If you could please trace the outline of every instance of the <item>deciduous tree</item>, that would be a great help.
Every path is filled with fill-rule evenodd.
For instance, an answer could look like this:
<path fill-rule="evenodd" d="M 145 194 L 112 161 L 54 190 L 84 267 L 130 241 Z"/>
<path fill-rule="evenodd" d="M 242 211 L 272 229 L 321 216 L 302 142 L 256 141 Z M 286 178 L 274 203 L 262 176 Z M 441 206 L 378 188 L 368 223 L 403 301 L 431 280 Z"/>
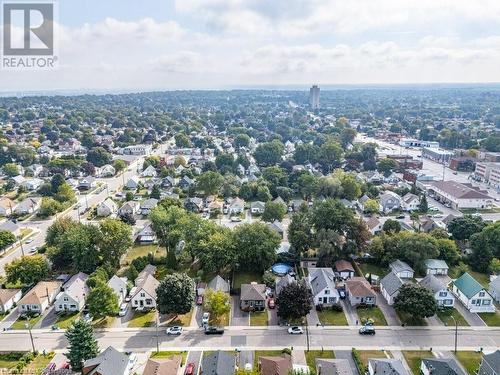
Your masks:
<path fill-rule="evenodd" d="M 437 310 L 437 303 L 432 293 L 427 289 L 417 284 L 407 283 L 400 287 L 399 292 L 394 301 L 394 308 L 399 311 L 406 313 L 410 315 L 421 319 L 433 316 Z"/>
<path fill-rule="evenodd" d="M 50 270 L 47 260 L 41 255 L 35 255 L 31 256 L 24 256 L 13 261 L 5 266 L 5 270 L 8 282 L 15 283 L 19 282 L 25 285 L 34 284 L 48 277 Z"/>
<path fill-rule="evenodd" d="M 166 276 L 161 282 L 157 289 L 157 306 L 160 313 L 165 314 L 186 314 L 191 310 L 194 298 L 194 282 L 186 273 L 175 273 Z"/>
<path fill-rule="evenodd" d="M 293 282 L 283 287 L 276 299 L 277 311 L 278 316 L 286 320 L 296 320 L 305 317 L 311 310 L 313 302 L 312 294 L 309 288 L 303 280 L 297 282 Z"/>

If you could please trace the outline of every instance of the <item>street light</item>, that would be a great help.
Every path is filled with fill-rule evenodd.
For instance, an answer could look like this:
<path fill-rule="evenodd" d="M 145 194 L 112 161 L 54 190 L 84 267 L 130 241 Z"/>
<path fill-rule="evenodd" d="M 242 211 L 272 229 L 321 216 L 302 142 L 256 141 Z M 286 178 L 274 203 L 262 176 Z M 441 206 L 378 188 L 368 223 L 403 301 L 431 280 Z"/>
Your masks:
<path fill-rule="evenodd" d="M 455 326 L 455 340 L 454 349 L 455 355 L 457 352 L 457 348 L 458 332 L 458 327 L 456 319 L 451 315 L 450 314 L 450 318 L 452 318 L 454 322 Z"/>
<path fill-rule="evenodd" d="M 25 324 L 26 328 L 27 328 L 29 333 L 32 346 L 33 352 L 34 353 L 36 352 L 35 348 L 34 341 L 32 334 L 30 323 L 30 319 L 28 317 L 28 323 Z"/>
<path fill-rule="evenodd" d="M 23 245 L 22 241 L 22 237 L 21 235 L 18 237 L 22 253 L 22 256 L 25 256 Z"/>

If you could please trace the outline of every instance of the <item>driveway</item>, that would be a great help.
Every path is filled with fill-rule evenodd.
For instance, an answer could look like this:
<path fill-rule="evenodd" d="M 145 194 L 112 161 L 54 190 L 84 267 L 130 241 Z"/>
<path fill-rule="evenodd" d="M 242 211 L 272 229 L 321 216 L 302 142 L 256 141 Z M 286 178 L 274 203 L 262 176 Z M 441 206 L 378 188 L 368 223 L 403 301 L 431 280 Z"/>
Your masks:
<path fill-rule="evenodd" d="M 321 324 L 318 315 L 314 305 L 307 316 L 307 322 L 309 326 L 317 326 Z"/>
<path fill-rule="evenodd" d="M 343 308 L 343 310 L 348 322 L 348 325 L 353 326 L 357 325 L 359 322 L 359 318 L 355 309 L 351 305 L 347 299 L 342 299 L 344 300 L 340 300 L 340 302 Z"/>
<path fill-rule="evenodd" d="M 20 314 L 19 311 L 19 310 L 16 306 L 0 323 L 0 330 L 4 330 L 10 328 L 10 327 L 18 318 Z"/>
<path fill-rule="evenodd" d="M 401 322 L 394 309 L 392 306 L 388 305 L 386 301 L 380 292 L 377 292 L 377 305 L 380 309 L 384 315 L 389 326 L 401 326 Z"/>
<path fill-rule="evenodd" d="M 132 307 L 131 303 L 129 302 L 128 304 L 128 308 L 126 313 L 125 316 L 121 317 L 117 317 L 113 322 L 113 328 L 125 328 L 127 327 L 129 322 L 132 318 L 135 310 Z"/>
<path fill-rule="evenodd" d="M 277 314 L 277 310 L 276 308 L 272 309 L 267 308 L 268 316 L 268 325 L 271 326 L 275 326 L 279 325 L 279 320 Z"/>
<path fill-rule="evenodd" d="M 49 328 L 53 325 L 56 324 L 56 320 L 57 322 L 59 316 L 57 314 L 55 310 L 55 306 L 51 306 L 48 310 L 45 311 L 41 319 L 35 324 L 33 328 L 35 329 L 44 328 Z"/>
<path fill-rule="evenodd" d="M 232 315 L 231 320 L 231 326 L 249 326 L 250 324 L 250 320 L 249 315 L 248 313 L 241 310 L 239 306 L 239 296 L 232 296 L 232 306 L 231 311 Z"/>
<path fill-rule="evenodd" d="M 202 306 L 198 305 L 195 305 L 191 320 L 190 325 L 190 327 L 201 327 L 201 323 L 203 312 Z"/>
<path fill-rule="evenodd" d="M 472 313 L 468 310 L 465 307 L 461 302 L 456 299 L 455 302 L 455 307 L 460 313 L 464 318 L 470 326 L 486 326 L 485 322 L 480 318 L 478 314 L 474 313 Z"/>
<path fill-rule="evenodd" d="M 252 350 L 243 350 L 239 353 L 238 360 L 238 364 L 239 368 L 245 368 L 245 364 L 250 364 L 253 369 L 254 357 L 254 351 Z"/>
<path fill-rule="evenodd" d="M 345 359 L 348 361 L 351 368 L 353 374 L 355 375 L 359 375 L 357 367 L 352 357 L 352 351 L 346 350 L 337 350 L 334 352 L 336 360 L 337 359 Z"/>
<path fill-rule="evenodd" d="M 202 357 L 203 352 L 201 351 L 190 351 L 187 357 L 186 364 L 189 363 L 193 363 L 194 365 L 194 370 L 193 374 L 196 375 L 198 374 Z"/>

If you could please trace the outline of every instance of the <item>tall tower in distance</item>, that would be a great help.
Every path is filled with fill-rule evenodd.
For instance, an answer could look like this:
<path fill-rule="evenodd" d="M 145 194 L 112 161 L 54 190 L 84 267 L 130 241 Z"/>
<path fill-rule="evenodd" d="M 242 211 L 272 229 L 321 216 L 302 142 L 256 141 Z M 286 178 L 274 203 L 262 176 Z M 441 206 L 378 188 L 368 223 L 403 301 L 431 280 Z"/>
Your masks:
<path fill-rule="evenodd" d="M 314 85 L 310 88 L 310 92 L 309 99 L 310 105 L 313 110 L 318 109 L 319 109 L 320 103 L 320 89 L 318 85 Z"/>

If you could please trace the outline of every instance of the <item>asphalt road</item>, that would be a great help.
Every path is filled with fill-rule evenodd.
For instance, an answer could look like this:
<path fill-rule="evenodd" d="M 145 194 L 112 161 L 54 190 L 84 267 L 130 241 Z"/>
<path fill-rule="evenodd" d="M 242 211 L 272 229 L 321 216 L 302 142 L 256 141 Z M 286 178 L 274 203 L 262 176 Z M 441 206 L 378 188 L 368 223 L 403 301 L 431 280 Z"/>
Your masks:
<path fill-rule="evenodd" d="M 353 347 L 365 350 L 377 349 L 396 350 L 416 350 L 433 348 L 441 351 L 452 350 L 454 345 L 454 329 L 447 327 L 415 328 L 390 327 L 378 328 L 375 336 L 360 336 L 356 327 L 310 327 L 310 349 L 331 348 L 335 350 L 349 350 Z M 289 335 L 284 327 L 231 327 L 226 329 L 225 334 L 221 336 L 207 336 L 198 328 L 186 328 L 180 337 L 170 337 L 161 332 L 159 337 L 161 350 L 211 350 L 215 348 L 223 350 L 245 349 L 249 350 L 262 349 L 281 349 L 285 347 L 292 347 L 303 350 L 307 348 L 306 334 L 300 335 Z M 119 350 L 141 352 L 156 349 L 156 336 L 154 328 L 130 329 L 112 329 L 97 331 L 95 334 L 101 348 L 112 345 Z M 463 327 L 458 330 L 458 349 L 463 350 L 496 350 L 500 345 L 500 329 L 489 327 Z M 66 350 L 67 344 L 63 331 L 32 330 L 36 349 L 61 351 Z M 20 351 L 32 349 L 28 331 L 7 331 L 0 334 L 0 352 L 7 352 L 15 348 Z"/>

